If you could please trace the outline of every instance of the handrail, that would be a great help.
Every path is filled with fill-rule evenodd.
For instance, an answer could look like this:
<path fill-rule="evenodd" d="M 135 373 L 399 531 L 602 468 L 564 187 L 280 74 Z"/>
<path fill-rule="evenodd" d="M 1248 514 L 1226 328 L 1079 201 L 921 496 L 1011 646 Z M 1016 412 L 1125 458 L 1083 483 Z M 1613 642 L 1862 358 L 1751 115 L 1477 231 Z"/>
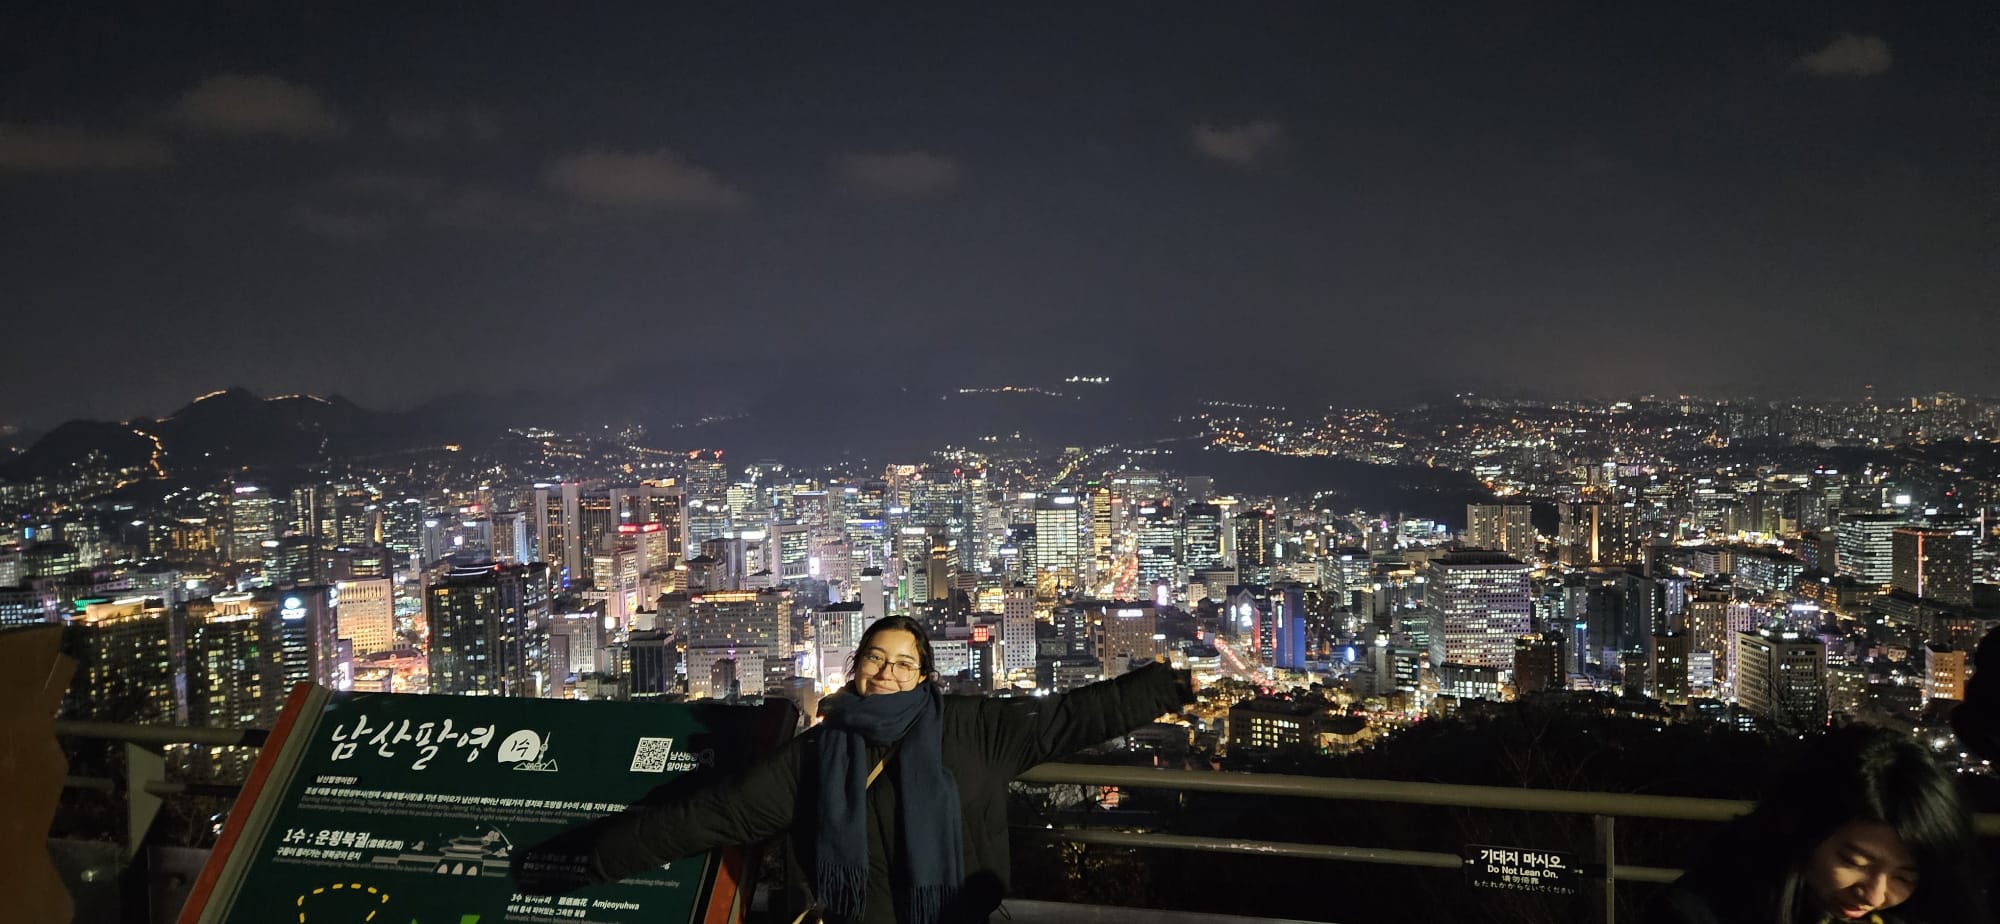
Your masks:
<path fill-rule="evenodd" d="M 1539 812 L 1717 822 L 1730 820 L 1752 809 L 1753 801 L 1586 791 L 1549 790 L 1425 782 L 1111 766 L 1049 762 L 1032 768 L 1018 778 L 1025 782 L 1115 786 L 1360 801 L 1387 802 Z M 1983 837 L 2000 836 L 2000 814 L 1974 815 L 1975 832 Z"/>
<path fill-rule="evenodd" d="M 194 744 L 214 746 L 262 746 L 268 735 L 268 730 L 170 725 L 147 725 L 88 720 L 57 720 L 53 723 L 57 737 L 91 738 L 143 744 Z"/>

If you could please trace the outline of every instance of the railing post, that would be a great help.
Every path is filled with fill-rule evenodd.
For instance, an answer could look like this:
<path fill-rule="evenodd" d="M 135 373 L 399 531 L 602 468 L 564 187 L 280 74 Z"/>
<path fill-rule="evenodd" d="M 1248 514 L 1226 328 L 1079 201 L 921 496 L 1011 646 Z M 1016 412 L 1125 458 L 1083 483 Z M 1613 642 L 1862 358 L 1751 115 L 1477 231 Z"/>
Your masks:
<path fill-rule="evenodd" d="M 1615 839 L 1616 816 L 1592 815 L 1593 827 L 1593 860 L 1602 866 L 1601 888 L 1602 892 L 1602 924 L 1616 924 L 1616 862 Z"/>
<path fill-rule="evenodd" d="M 125 746 L 124 777 L 128 817 L 125 858 L 129 862 L 136 854 L 163 802 L 150 788 L 165 781 L 165 768 L 162 756 L 138 744 L 127 742 Z"/>

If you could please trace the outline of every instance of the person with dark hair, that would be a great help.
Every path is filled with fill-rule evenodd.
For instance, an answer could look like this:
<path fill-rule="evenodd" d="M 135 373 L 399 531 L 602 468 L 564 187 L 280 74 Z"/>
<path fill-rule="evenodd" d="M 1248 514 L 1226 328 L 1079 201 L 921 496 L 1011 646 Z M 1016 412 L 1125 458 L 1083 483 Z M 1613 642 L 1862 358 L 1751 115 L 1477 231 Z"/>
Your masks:
<path fill-rule="evenodd" d="M 1711 850 L 1663 895 L 1649 919 L 1660 924 L 1813 924 L 1830 921 L 1908 922 L 1915 924 L 1957 924 L 1983 920 L 1982 882 L 1977 874 L 1971 818 L 1961 804 L 1953 779 L 1915 742 L 1893 730 L 1851 725 L 1826 733 L 1783 775 L 1752 811 L 1726 827 Z"/>
<path fill-rule="evenodd" d="M 615 881 L 654 866 L 721 846 L 757 842 L 787 831 L 823 916 L 830 921 L 911 923 L 984 921 L 1005 895 L 1009 867 L 1006 794 L 1009 781 L 1032 766 L 1129 732 L 1192 701 L 1194 694 L 1185 674 L 1158 663 L 1063 694 L 1043 697 L 993 698 L 944 695 L 936 681 L 935 660 L 925 627 L 916 620 L 891 615 L 868 627 L 854 656 L 849 684 L 822 702 L 825 720 L 745 772 L 674 801 L 621 814 L 599 828 L 588 848 L 587 869 L 591 881 Z"/>

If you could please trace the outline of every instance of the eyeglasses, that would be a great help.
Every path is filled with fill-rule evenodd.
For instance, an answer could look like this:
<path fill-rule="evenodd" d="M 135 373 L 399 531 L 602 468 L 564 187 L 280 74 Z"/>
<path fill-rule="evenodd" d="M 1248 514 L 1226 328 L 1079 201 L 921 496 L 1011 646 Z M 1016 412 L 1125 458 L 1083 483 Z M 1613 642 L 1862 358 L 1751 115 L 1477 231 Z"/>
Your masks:
<path fill-rule="evenodd" d="M 919 663 L 907 660 L 891 660 L 876 652 L 871 651 L 862 654 L 859 659 L 859 664 L 862 668 L 878 673 L 885 673 L 894 678 L 906 679 L 919 675 L 922 669 Z"/>

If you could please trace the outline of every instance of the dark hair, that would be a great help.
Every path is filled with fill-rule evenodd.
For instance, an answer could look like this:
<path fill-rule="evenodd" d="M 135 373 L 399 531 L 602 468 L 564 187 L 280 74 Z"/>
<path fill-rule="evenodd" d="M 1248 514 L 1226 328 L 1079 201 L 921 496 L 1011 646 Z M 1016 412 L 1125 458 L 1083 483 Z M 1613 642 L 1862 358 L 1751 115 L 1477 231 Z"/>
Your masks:
<path fill-rule="evenodd" d="M 1918 866 L 1918 877 L 1910 898 L 1884 916 L 1891 921 L 1903 916 L 1940 924 L 1977 921 L 1981 910 L 1980 879 L 1974 866 L 1975 845 L 1970 816 L 1960 802 L 1954 781 L 1913 739 L 1892 730 L 1855 724 L 1824 734 L 1778 777 L 1775 785 L 1750 813 L 1736 820 L 1722 834 L 1717 846 L 1688 875 L 1688 886 L 1706 895 L 1718 910 L 1732 909 L 1748 920 L 1801 924 L 1821 919 L 1805 879 L 1806 860 L 1835 831 L 1856 820 L 1891 826 Z"/>
<path fill-rule="evenodd" d="M 865 650 L 869 648 L 875 636 L 884 631 L 904 631 L 914 636 L 920 659 L 920 672 L 926 678 L 936 675 L 936 662 L 928 631 L 921 622 L 906 616 L 893 615 L 880 618 L 866 629 L 850 660 L 849 671 L 850 679 L 859 675 L 860 658 Z"/>

